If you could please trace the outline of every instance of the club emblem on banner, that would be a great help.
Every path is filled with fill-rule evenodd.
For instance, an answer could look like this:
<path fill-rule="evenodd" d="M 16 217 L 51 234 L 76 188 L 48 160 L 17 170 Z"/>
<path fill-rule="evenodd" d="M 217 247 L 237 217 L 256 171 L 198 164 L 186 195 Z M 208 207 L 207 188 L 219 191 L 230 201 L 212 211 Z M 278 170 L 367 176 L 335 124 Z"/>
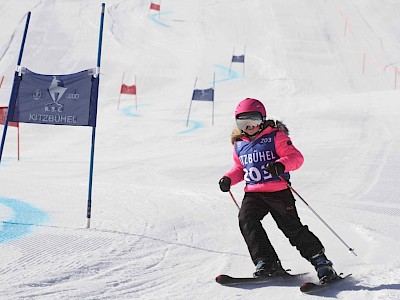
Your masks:
<path fill-rule="evenodd" d="M 59 101 L 62 97 L 67 89 L 67 88 L 63 87 L 61 80 L 57 80 L 56 76 L 53 76 L 53 79 L 50 86 L 48 90 L 52 100 L 52 102 L 46 104 L 45 109 L 46 112 L 57 112 L 62 113 L 63 111 L 64 105 L 60 103 L 59 102 Z"/>
<path fill-rule="evenodd" d="M 32 95 L 33 99 L 37 101 L 41 99 L 41 98 L 45 98 L 45 94 L 42 93 L 40 89 L 36 89 Z"/>

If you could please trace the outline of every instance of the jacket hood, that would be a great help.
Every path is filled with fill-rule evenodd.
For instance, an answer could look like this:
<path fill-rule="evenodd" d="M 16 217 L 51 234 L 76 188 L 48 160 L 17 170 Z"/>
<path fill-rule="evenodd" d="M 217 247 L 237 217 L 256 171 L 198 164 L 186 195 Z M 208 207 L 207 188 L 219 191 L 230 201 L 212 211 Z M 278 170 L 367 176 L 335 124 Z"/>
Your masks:
<path fill-rule="evenodd" d="M 266 120 L 264 124 L 265 128 L 272 127 L 272 128 L 276 128 L 283 132 L 287 135 L 289 136 L 289 130 L 287 126 L 281 121 L 276 119 L 270 118 Z"/>

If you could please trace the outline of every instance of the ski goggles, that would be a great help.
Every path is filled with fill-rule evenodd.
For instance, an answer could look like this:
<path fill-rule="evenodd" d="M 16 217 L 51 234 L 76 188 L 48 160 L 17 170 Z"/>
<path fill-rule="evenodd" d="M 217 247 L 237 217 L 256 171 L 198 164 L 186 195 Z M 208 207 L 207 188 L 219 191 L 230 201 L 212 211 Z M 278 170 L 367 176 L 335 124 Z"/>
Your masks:
<path fill-rule="evenodd" d="M 236 119 L 236 123 L 237 127 L 241 130 L 245 130 L 248 127 L 255 127 L 260 125 L 263 123 L 263 119 L 261 115 L 257 113 L 258 114 L 246 114 L 238 115 Z"/>

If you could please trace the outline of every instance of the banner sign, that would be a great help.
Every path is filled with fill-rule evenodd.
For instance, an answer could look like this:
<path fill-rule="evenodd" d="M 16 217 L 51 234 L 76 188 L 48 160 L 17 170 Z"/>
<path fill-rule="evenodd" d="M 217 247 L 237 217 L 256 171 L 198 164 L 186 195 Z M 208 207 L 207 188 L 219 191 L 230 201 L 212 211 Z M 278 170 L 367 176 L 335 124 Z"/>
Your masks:
<path fill-rule="evenodd" d="M 151 2 L 150 9 L 158 11 L 160 11 L 160 5 L 153 3 L 152 4 Z"/>
<path fill-rule="evenodd" d="M 48 75 L 38 74 L 24 68 L 20 77 L 17 72 L 15 80 L 20 85 L 15 93 L 11 96 L 10 107 L 11 116 L 10 120 L 15 122 L 49 124 L 54 125 L 89 126 L 96 126 L 98 83 L 98 78 L 93 77 L 94 70 L 87 70 L 72 74 L 64 75 Z"/>
<path fill-rule="evenodd" d="M 124 84 L 122 84 L 120 93 L 123 94 L 129 94 L 136 95 L 136 86 L 134 85 L 128 86 Z"/>
<path fill-rule="evenodd" d="M 213 101 L 214 99 L 214 89 L 212 88 L 208 88 L 210 89 L 195 89 L 193 92 L 192 100 L 207 101 Z"/>
<path fill-rule="evenodd" d="M 244 55 L 239 55 L 237 56 L 233 55 L 232 58 L 232 62 L 244 63 L 245 57 Z"/>

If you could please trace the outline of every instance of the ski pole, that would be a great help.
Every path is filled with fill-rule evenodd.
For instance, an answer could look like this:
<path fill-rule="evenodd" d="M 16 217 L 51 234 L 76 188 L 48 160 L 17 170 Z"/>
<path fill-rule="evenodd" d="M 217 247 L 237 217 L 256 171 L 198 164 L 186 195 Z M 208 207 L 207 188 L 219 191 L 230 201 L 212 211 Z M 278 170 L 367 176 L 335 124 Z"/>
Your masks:
<path fill-rule="evenodd" d="M 296 190 L 292 187 L 291 186 L 288 181 L 286 181 L 283 177 L 279 175 L 278 177 L 283 181 L 285 182 L 289 189 L 299 197 L 306 205 L 318 218 L 338 239 L 349 249 L 347 250 L 356 256 L 358 255 L 355 253 L 353 248 L 349 247 L 339 235 L 326 223 L 312 207 L 306 202 Z"/>
<path fill-rule="evenodd" d="M 236 200 L 235 199 L 235 198 L 230 190 L 229 189 L 229 193 L 233 201 L 239 210 L 240 210 L 240 208 Z"/>

